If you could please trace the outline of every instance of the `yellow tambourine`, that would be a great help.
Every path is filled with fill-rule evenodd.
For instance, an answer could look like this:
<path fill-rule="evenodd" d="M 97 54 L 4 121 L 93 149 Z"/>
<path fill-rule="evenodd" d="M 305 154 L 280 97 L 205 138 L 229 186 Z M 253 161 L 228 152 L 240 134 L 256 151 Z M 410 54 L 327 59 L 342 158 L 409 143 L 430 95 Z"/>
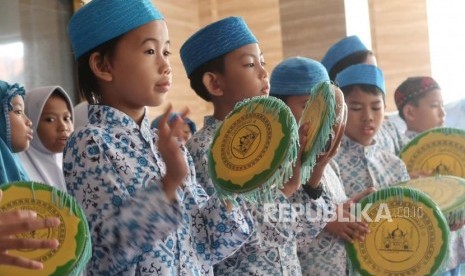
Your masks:
<path fill-rule="evenodd" d="M 437 175 L 439 176 L 426 177 L 410 180 L 401 184 L 421 190 L 430 196 L 439 207 L 448 221 L 449 225 L 461 224 L 465 223 L 465 179 L 453 176 L 445 176 Z"/>
<path fill-rule="evenodd" d="M 292 175 L 292 168 L 297 158 L 298 142 L 298 128 L 290 109 L 279 99 L 272 97 L 264 97 L 260 96 L 242 101 L 236 105 L 234 109 L 225 119 L 216 133 L 208 154 L 209 161 L 209 173 L 215 186 L 219 198 L 233 198 L 235 194 L 239 194 L 243 198 L 251 202 L 264 201 L 272 201 L 278 191 Z"/>
<path fill-rule="evenodd" d="M 302 182 L 306 183 L 310 176 L 317 159 L 318 155 L 326 152 L 330 154 L 336 150 L 343 135 L 345 125 L 347 118 L 347 111 L 345 106 L 343 93 L 339 88 L 328 81 L 317 84 L 311 91 L 309 100 L 307 102 L 298 125 L 308 124 L 307 139 L 303 152 L 302 161 Z"/>
<path fill-rule="evenodd" d="M 465 177 L 465 131 L 457 128 L 435 128 L 420 134 L 407 144 L 400 153 L 400 157 L 405 163 L 409 172 L 431 172 L 432 174 L 447 175 L 452 175 L 460 177 Z"/>
<path fill-rule="evenodd" d="M 57 275 L 79 275 L 84 269 L 91 256 L 91 237 L 84 212 L 72 196 L 55 188 L 45 184 L 30 182 L 14 182 L 0 186 L 0 188 L 3 192 L 3 198 L 0 204 L 0 212 L 16 210 L 32 210 L 36 212 L 38 218 L 56 217 L 60 219 L 61 223 L 58 227 L 38 230 L 32 232 L 15 235 L 19 238 L 52 239 L 57 239 L 59 242 L 59 247 L 55 249 L 21 250 L 10 250 L 7 252 L 11 255 L 20 256 L 42 262 L 44 267 L 42 270 L 33 271 L 26 269 L 10 266 L 0 266 L 0 275 Z"/>
<path fill-rule="evenodd" d="M 366 235 L 364 241 L 357 240 L 347 245 L 348 255 L 354 268 L 363 275 L 431 275 L 443 269 L 448 250 L 449 240 L 449 227 L 442 213 L 434 202 L 424 193 L 416 189 L 403 186 L 397 186 L 380 190 L 360 200 L 361 208 L 356 208 L 356 217 L 368 223 L 371 232 Z"/>

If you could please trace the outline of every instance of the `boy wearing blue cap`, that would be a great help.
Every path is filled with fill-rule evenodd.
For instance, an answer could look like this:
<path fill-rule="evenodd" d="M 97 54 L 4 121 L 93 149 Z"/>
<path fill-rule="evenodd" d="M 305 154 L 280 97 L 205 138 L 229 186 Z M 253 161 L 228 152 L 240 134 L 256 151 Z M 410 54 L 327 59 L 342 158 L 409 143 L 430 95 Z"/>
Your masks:
<path fill-rule="evenodd" d="M 384 118 L 385 96 L 385 87 L 383 73 L 377 66 L 365 64 L 359 64 L 348 67 L 336 76 L 336 82 L 344 93 L 345 101 L 348 107 L 348 116 L 347 125 L 340 149 L 335 158 L 341 173 L 341 178 L 345 187 L 346 194 L 350 197 L 370 187 L 383 188 L 410 179 L 404 163 L 394 154 L 379 146 L 375 138 Z"/>
<path fill-rule="evenodd" d="M 197 32 L 188 39 L 181 48 L 181 57 L 193 90 L 203 99 L 214 104 L 214 115 L 205 117 L 204 125 L 186 144 L 195 162 L 198 180 L 205 185 L 206 192 L 211 195 L 215 193 L 215 189 L 208 172 L 208 159 L 207 154 L 215 133 L 219 128 L 226 117 L 240 101 L 257 96 L 268 95 L 269 89 L 268 73 L 264 67 L 265 62 L 257 40 L 241 17 L 229 17 L 208 25 Z M 257 210 L 255 220 L 256 228 L 253 236 L 232 256 L 215 266 L 215 274 L 222 275 L 240 275 L 244 274 L 275 275 L 300 275 L 300 267 L 296 253 L 295 236 L 297 229 L 290 223 L 274 222 L 263 222 L 264 205 L 255 206 L 246 203 L 249 209 Z M 276 200 L 276 204 L 289 202 L 286 197 L 292 194 L 300 184 L 297 176 L 300 172 L 284 186 L 281 193 Z"/>
<path fill-rule="evenodd" d="M 346 273 L 346 253 L 344 239 L 351 241 L 355 238 L 361 239 L 364 233 L 367 233 L 367 224 L 355 222 L 339 222 L 335 220 L 327 223 L 323 231 L 316 237 L 304 237 L 310 233 L 304 230 L 297 235 L 298 255 L 303 275 L 342 275 Z M 291 108 L 296 121 L 300 121 L 304 109 L 315 88 L 325 83 L 335 89 L 330 83 L 326 70 L 322 64 L 314 60 L 303 57 L 293 57 L 283 61 L 272 71 L 270 82 L 271 86 L 270 95 L 281 99 Z M 333 205 L 341 205 L 348 201 L 336 167 L 332 158 L 335 152 L 321 152 L 318 156 L 316 164 L 313 168 L 309 183 L 316 181 L 320 183 L 322 190 L 322 197 L 329 201 Z M 315 204 L 313 199 L 307 194 L 308 188 L 301 187 L 290 199 L 294 203 L 312 204 L 310 208 L 321 208 L 322 204 Z M 370 191 L 366 192 L 350 200 L 356 201 Z M 327 122 L 332 124 L 339 120 L 344 120 L 344 118 L 335 118 L 335 122 Z"/>
<path fill-rule="evenodd" d="M 212 275 L 211 266 L 232 253 L 250 236 L 253 227 L 251 218 L 246 211 L 238 208 L 228 212 L 217 198 L 207 196 L 202 188 L 196 181 L 193 163 L 185 148 L 176 141 L 175 132 L 181 128 L 186 111 L 169 125 L 167 121 L 171 107 L 166 110 L 157 130 L 151 130 L 145 106 L 158 106 L 162 103 L 170 87 L 172 72 L 169 61 L 170 43 L 166 24 L 162 16 L 149 0 L 93 0 L 79 10 L 71 19 L 68 29 L 78 66 L 78 77 L 80 90 L 89 103 L 88 115 L 89 123 L 75 130 L 64 152 L 64 172 L 68 191 L 82 204 L 92 233 L 92 258 L 87 268 L 88 275 Z"/>
<path fill-rule="evenodd" d="M 334 81 L 338 73 L 352 65 L 361 64 L 367 64 L 376 65 L 376 58 L 373 53 L 363 43 L 357 35 L 351 35 L 340 40 L 330 47 L 323 58 L 321 62 L 326 68 L 331 80 Z M 403 147 L 407 144 L 408 140 L 392 121 L 384 120 L 377 134 L 377 138 L 378 144 L 397 155 L 398 155 Z"/>

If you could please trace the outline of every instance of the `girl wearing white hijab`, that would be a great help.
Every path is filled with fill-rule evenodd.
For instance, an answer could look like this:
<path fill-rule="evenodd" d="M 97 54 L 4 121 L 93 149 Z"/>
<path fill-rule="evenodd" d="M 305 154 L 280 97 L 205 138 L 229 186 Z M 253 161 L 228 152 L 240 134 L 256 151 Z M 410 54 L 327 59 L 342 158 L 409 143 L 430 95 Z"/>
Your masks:
<path fill-rule="evenodd" d="M 20 158 L 23 165 L 31 180 L 47 184 L 66 192 L 66 185 L 64 179 L 62 168 L 62 154 L 68 138 L 73 131 L 73 113 L 72 102 L 64 89 L 58 86 L 48 86 L 30 90 L 26 93 L 25 102 L 25 111 L 32 121 L 32 125 L 34 137 L 29 148 L 25 151 L 20 153 Z"/>

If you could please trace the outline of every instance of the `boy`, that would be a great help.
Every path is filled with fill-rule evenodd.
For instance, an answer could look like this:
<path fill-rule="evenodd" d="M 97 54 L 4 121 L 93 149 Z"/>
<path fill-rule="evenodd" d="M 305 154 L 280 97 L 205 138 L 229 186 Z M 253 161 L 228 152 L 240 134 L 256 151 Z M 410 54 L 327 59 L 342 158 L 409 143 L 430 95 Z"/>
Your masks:
<path fill-rule="evenodd" d="M 365 64 L 356 64 L 345 69 L 336 76 L 336 82 L 344 93 L 345 101 L 348 107 L 348 118 L 344 136 L 341 143 L 341 147 L 335 158 L 336 162 L 339 167 L 346 194 L 350 197 L 370 187 L 382 188 L 410 179 L 404 163 L 397 156 L 381 147 L 375 138 L 384 119 L 385 98 L 385 87 L 383 73 L 377 66 Z"/>
<path fill-rule="evenodd" d="M 203 128 L 194 134 L 186 145 L 190 152 L 196 165 L 197 179 L 202 183 L 206 183 L 204 187 L 208 194 L 214 194 L 215 190 L 208 173 L 208 163 L 207 152 L 212 142 L 215 133 L 224 119 L 233 109 L 236 103 L 246 99 L 258 96 L 268 95 L 269 89 L 268 73 L 265 68 L 264 58 L 256 39 L 241 17 L 228 17 L 204 27 L 188 39 L 181 48 L 181 57 L 193 90 L 203 99 L 213 103 L 214 111 L 213 115 L 205 118 Z M 263 217 L 259 217 L 254 220 L 260 224 L 253 236 L 238 252 L 221 263 L 215 266 L 215 273 L 219 275 L 231 275 L 255 273 L 271 275 L 280 275 L 285 274 L 300 275 L 300 266 L 296 255 L 295 234 L 298 229 L 291 224 L 281 223 L 274 224 L 263 223 Z M 295 172 L 293 177 L 284 187 L 276 200 L 277 203 L 288 203 L 287 197 L 293 194 L 300 184 L 300 172 Z M 258 208 L 257 215 L 263 216 L 263 205 L 253 206 L 249 204 L 252 209 Z M 313 230 L 318 233 L 324 225 L 314 225 Z"/>
<path fill-rule="evenodd" d="M 331 80 L 334 81 L 338 73 L 352 65 L 359 64 L 366 64 L 377 65 L 376 58 L 373 52 L 368 49 L 359 38 L 360 37 L 354 35 L 343 38 L 329 48 L 321 62 L 327 70 Z M 408 140 L 402 134 L 394 123 L 388 120 L 384 120 L 376 136 L 379 145 L 397 155 L 406 144 Z"/>
<path fill-rule="evenodd" d="M 354 222 L 343 223 L 336 220 L 327 224 L 322 232 L 310 243 L 305 242 L 308 238 L 303 237 L 307 231 L 302 231 L 297 237 L 298 255 L 303 275 L 342 275 L 346 273 L 346 253 L 344 239 L 351 241 L 355 238 L 361 239 L 367 231 L 366 225 Z M 271 87 L 270 95 L 281 99 L 290 107 L 296 120 L 301 120 L 302 113 L 315 87 L 324 82 L 333 87 L 329 82 L 329 78 L 325 68 L 319 62 L 303 57 L 293 57 L 280 62 L 272 72 L 270 81 Z M 332 159 L 334 153 L 320 153 L 311 175 L 309 182 L 315 181 L 320 182 L 323 190 L 322 196 L 327 198 L 335 205 L 341 205 L 348 200 Z M 292 202 L 309 205 L 313 208 L 319 208 L 308 192 L 308 188 L 301 187 L 290 199 Z M 337 118 L 335 122 L 345 125 L 343 118 Z M 333 146 L 337 148 L 338 144 Z"/>
<path fill-rule="evenodd" d="M 150 0 L 127 1 L 123 0 L 93 0 L 78 10 L 71 19 L 68 29 L 78 67 L 78 76 L 80 91 L 89 103 L 88 114 L 89 123 L 75 130 L 70 138 L 64 151 L 63 168 L 68 191 L 82 204 L 92 235 L 92 258 L 87 268 L 87 275 L 212 275 L 212 266 L 232 253 L 248 239 L 253 228 L 252 219 L 245 209 L 235 208 L 228 211 L 218 198 L 207 196 L 195 178 L 195 170 L 190 156 L 187 151 L 177 140 L 176 134 L 182 127 L 187 110 L 168 125 L 168 117 L 172 107 L 166 110 L 157 130 L 150 129 L 146 106 L 157 106 L 162 105 L 171 85 L 172 71 L 169 60 L 170 52 L 170 41 L 167 27 L 163 17 Z"/>
<path fill-rule="evenodd" d="M 417 134 L 435 127 L 441 127 L 444 123 L 446 114 L 444 108 L 441 90 L 438 84 L 433 78 L 425 76 L 419 76 L 417 77 L 410 77 L 400 84 L 396 90 L 394 96 L 399 115 L 405 122 L 407 126 L 406 135 L 409 139 L 414 138 Z"/>

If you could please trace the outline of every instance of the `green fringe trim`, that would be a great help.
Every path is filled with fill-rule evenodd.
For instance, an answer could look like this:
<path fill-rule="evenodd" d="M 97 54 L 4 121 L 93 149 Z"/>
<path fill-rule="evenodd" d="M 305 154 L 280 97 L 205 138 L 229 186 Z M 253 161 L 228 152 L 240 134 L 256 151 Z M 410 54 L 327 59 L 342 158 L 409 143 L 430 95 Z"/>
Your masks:
<path fill-rule="evenodd" d="M 230 117 L 237 110 L 244 107 L 247 113 L 254 113 L 260 105 L 265 111 L 277 121 L 282 120 L 282 116 L 285 116 L 284 121 L 290 128 L 281 130 L 289 135 L 290 144 L 287 148 L 283 158 L 280 162 L 280 166 L 259 188 L 239 194 L 233 193 L 220 187 L 213 182 L 215 187 L 218 198 L 223 201 L 228 199 L 234 206 L 238 206 L 236 199 L 236 195 L 246 201 L 256 204 L 261 203 L 274 202 L 284 185 L 293 175 L 293 171 L 297 158 L 299 146 L 299 139 L 298 126 L 290 108 L 284 102 L 277 98 L 270 96 L 259 96 L 248 99 L 246 99 L 236 104 L 232 112 L 230 112 L 226 118 Z"/>
<path fill-rule="evenodd" d="M 322 117 L 320 126 L 317 131 L 316 139 L 313 145 L 310 149 L 309 157 L 302 164 L 302 176 L 301 180 L 304 185 L 307 183 L 310 178 L 318 156 L 320 154 L 324 151 L 330 135 L 334 135 L 332 128 L 336 121 L 335 108 L 336 103 L 335 100 L 335 93 L 330 82 L 325 81 L 318 84 L 313 87 L 310 93 L 310 98 L 307 103 L 303 112 L 305 113 L 308 109 L 312 108 L 312 104 L 321 94 L 327 107 Z M 302 117 L 299 124 L 300 126 L 302 123 Z"/>
<path fill-rule="evenodd" d="M 417 145 L 420 140 L 424 137 L 429 135 L 433 133 L 441 133 L 445 135 L 456 135 L 461 136 L 465 138 L 465 130 L 456 128 L 446 127 L 438 127 L 426 131 L 419 134 L 404 146 L 401 150 L 399 154 L 400 157 L 403 158 L 402 157 L 409 148 L 415 146 L 413 145 Z"/>

